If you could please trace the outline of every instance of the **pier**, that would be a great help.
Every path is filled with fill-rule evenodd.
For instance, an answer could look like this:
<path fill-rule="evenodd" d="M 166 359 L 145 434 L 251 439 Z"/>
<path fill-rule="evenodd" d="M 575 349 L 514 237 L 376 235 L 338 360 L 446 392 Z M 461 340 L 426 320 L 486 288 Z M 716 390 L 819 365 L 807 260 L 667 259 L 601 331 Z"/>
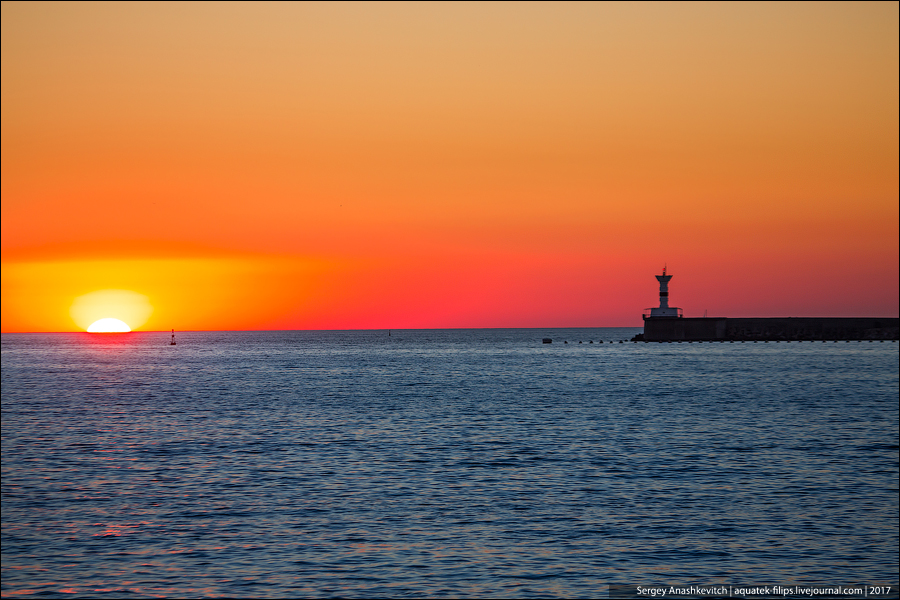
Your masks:
<path fill-rule="evenodd" d="M 684 318 L 681 309 L 668 307 L 668 283 L 672 278 L 664 268 L 662 275 L 656 277 L 660 284 L 660 307 L 644 310 L 644 332 L 635 337 L 634 341 L 658 342 L 663 341 L 786 341 L 897 340 L 900 336 L 900 319 L 887 317 L 852 317 L 846 318 L 810 317 L 754 318 L 711 317 Z"/>

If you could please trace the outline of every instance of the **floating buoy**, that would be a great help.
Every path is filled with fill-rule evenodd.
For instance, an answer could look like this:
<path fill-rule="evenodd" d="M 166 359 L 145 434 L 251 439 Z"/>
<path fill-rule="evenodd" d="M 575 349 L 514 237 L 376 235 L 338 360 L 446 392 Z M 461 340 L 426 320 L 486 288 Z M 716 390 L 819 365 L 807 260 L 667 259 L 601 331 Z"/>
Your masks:
<path fill-rule="evenodd" d="M 174 333 L 174 329 L 172 329 L 171 340 L 170 344 L 168 344 L 173 346 L 177 344 L 176 343 Z"/>

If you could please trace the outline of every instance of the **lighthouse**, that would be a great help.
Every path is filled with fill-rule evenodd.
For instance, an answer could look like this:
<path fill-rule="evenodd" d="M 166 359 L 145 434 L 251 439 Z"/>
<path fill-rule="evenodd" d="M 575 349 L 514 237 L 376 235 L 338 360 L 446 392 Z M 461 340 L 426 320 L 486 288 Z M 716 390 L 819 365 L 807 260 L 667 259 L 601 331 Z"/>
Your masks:
<path fill-rule="evenodd" d="M 655 276 L 659 283 L 659 288 L 660 304 L 658 308 L 656 307 L 645 310 L 644 318 L 669 317 L 682 317 L 682 309 L 675 307 L 670 307 L 668 301 L 668 284 L 673 276 L 666 273 L 665 265 L 661 275 Z"/>

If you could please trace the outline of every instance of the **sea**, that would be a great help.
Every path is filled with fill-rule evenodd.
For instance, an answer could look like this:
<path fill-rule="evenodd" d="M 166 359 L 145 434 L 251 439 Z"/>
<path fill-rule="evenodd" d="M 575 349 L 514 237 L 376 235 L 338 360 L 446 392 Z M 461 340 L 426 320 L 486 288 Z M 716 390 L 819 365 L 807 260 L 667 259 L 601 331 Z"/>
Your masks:
<path fill-rule="evenodd" d="M 893 586 L 895 598 L 898 575 L 898 342 L 634 343 L 637 328 L 210 332 L 170 332 L 2 334 L 2 595 L 6 598 L 592 598 L 608 596 L 615 585 Z"/>

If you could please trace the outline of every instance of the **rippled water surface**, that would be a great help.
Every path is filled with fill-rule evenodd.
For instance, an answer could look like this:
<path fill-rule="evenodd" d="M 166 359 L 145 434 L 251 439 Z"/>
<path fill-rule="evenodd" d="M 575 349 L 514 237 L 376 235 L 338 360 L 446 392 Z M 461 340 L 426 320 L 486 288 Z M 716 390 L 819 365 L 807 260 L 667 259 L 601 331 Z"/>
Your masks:
<path fill-rule="evenodd" d="M 593 597 L 609 583 L 786 582 L 897 583 L 898 549 L 898 346 L 897 342 L 621 344 L 635 329 L 326 332 L 182 333 L 172 348 L 165 333 L 2 335 L 3 595 L 150 597 Z"/>

